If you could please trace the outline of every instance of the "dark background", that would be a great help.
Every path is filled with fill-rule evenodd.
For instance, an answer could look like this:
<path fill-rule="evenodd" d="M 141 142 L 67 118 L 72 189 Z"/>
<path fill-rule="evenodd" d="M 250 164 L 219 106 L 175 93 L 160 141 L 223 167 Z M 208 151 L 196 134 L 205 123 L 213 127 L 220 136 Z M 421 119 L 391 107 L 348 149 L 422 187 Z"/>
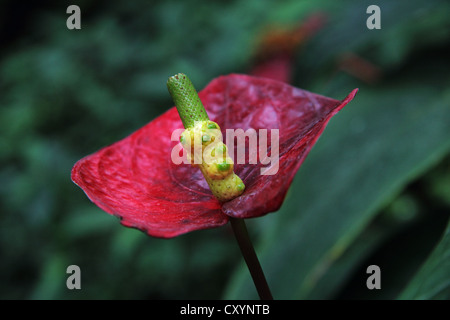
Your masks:
<path fill-rule="evenodd" d="M 165 84 L 167 77 L 180 71 L 188 74 L 199 90 L 219 74 L 251 73 L 256 64 L 271 57 L 261 46 L 265 35 L 277 29 L 293 30 L 313 15 L 325 16 L 323 27 L 298 44 L 292 54 L 292 85 L 341 100 L 354 88 L 361 88 L 356 98 L 333 119 L 299 171 L 280 211 L 248 222 L 248 227 L 276 299 L 449 299 L 449 232 L 447 228 L 450 200 L 450 4 L 445 0 L 369 1 L 166 1 L 42 1 L 36 2 L 0 1 L 0 299 L 231 299 L 257 298 L 229 226 L 187 234 L 171 240 L 153 239 L 139 231 L 122 227 L 117 219 L 99 210 L 70 179 L 70 171 L 76 160 L 122 138 L 173 106 Z M 80 265 L 82 290 L 66 289 L 66 267 L 72 264 Z M 381 267 L 382 290 L 366 289 L 366 268 L 373 264 Z M 81 8 L 81 30 L 66 29 L 66 7 L 74 3 Z M 373 3 L 381 7 L 381 30 L 366 29 L 366 8 Z"/>

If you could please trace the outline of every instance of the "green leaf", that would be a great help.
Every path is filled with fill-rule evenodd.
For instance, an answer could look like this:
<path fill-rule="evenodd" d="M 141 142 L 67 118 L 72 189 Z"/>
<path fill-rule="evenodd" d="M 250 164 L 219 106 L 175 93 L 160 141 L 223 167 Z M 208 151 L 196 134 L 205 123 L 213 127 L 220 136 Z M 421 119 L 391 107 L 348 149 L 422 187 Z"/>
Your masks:
<path fill-rule="evenodd" d="M 450 222 L 449 222 L 443 238 L 422 267 L 399 297 L 399 299 L 416 299 L 420 300 L 431 299 L 441 299 L 446 300 L 450 299 Z"/>
<path fill-rule="evenodd" d="M 334 263 L 373 219 L 381 207 L 393 199 L 406 185 L 444 157 L 450 151 L 450 90 L 444 88 L 448 79 L 438 86 L 425 74 L 416 72 L 414 78 L 408 73 L 376 88 L 362 87 L 355 101 L 334 118 L 296 176 L 290 195 L 278 213 L 263 219 L 272 219 L 263 235 L 257 249 L 270 286 L 276 299 L 290 299 L 309 298 L 318 283 L 327 273 Z M 225 298 L 255 298 L 256 294 L 246 269 L 237 270 Z"/>

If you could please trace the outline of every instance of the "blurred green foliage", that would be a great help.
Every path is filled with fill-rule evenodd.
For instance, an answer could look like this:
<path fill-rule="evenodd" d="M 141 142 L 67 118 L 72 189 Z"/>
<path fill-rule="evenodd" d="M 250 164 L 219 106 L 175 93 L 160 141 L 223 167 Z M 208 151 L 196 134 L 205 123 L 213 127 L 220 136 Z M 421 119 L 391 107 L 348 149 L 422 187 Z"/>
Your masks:
<path fill-rule="evenodd" d="M 0 14 L 0 212 L 0 299 L 151 299 L 256 298 L 256 294 L 229 227 L 195 232 L 169 240 L 153 239 L 138 231 L 120 226 L 116 219 L 97 209 L 70 180 L 70 170 L 78 159 L 124 137 L 168 109 L 172 104 L 165 85 L 168 76 L 178 72 L 186 72 L 199 89 L 215 77 L 232 72 L 246 73 L 251 70 L 257 41 L 263 32 L 272 26 L 294 26 L 316 12 L 323 12 L 328 20 L 318 34 L 302 45 L 295 56 L 293 85 L 341 100 L 353 88 L 360 87 L 357 98 L 333 120 L 301 168 L 280 211 L 247 223 L 276 298 L 351 299 L 450 298 L 448 233 L 445 229 L 450 213 L 450 29 L 450 4 L 443 0 L 380 1 L 382 30 L 368 30 L 365 24 L 368 1 L 260 1 L 166 1 L 77 2 L 82 11 L 82 30 L 66 29 L 66 3 L 47 1 L 30 4 L 2 0 Z M 364 70 L 343 68 L 342 60 L 350 55 L 368 61 L 381 72 L 381 78 L 369 82 Z M 382 290 L 369 291 L 366 287 L 366 267 L 371 264 L 380 265 L 382 272 Z M 66 287 L 66 267 L 72 264 L 80 265 L 82 273 L 82 290 L 69 291 Z"/>

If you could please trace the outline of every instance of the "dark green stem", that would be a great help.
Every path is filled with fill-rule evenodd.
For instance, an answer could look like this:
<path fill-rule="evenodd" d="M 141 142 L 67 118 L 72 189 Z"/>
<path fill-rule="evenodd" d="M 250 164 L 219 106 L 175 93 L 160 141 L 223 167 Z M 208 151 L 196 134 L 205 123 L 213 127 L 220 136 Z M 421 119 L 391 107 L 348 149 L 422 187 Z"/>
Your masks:
<path fill-rule="evenodd" d="M 258 259 L 256 253 L 249 237 L 244 219 L 230 218 L 231 225 L 239 246 L 245 261 L 247 265 L 255 285 L 258 293 L 261 300 L 273 300 L 273 298 L 269 287 Z"/>
<path fill-rule="evenodd" d="M 193 84 L 187 76 L 183 73 L 179 73 L 170 77 L 167 82 L 167 86 L 170 94 L 176 106 L 183 124 L 186 129 L 193 127 L 196 121 L 207 121 L 209 118 Z"/>

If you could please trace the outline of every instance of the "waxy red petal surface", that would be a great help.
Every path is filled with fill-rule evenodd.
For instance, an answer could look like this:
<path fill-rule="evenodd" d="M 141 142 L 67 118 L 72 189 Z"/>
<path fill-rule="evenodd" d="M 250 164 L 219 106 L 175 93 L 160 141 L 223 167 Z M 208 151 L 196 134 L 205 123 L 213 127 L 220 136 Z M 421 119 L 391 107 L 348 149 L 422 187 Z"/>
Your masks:
<path fill-rule="evenodd" d="M 274 175 L 260 175 L 260 169 L 268 165 L 254 164 L 235 164 L 235 171 L 244 181 L 246 189 L 243 195 L 222 205 L 214 198 L 199 169 L 187 164 L 176 165 L 171 160 L 171 151 L 179 143 L 171 140 L 172 131 L 183 128 L 177 112 L 174 107 L 129 136 L 78 161 L 72 171 L 72 180 L 81 187 L 89 198 L 103 210 L 120 218 L 123 225 L 140 229 L 152 236 L 169 238 L 195 230 L 217 227 L 226 224 L 229 216 L 241 218 L 258 217 L 277 210 L 281 205 L 294 175 L 332 116 L 352 100 L 357 90 L 353 90 L 342 102 L 308 92 L 274 80 L 235 74 L 215 78 L 199 95 L 211 119 L 220 125 L 225 136 L 225 129 L 265 129 L 279 129 L 280 141 L 279 171 Z"/>

